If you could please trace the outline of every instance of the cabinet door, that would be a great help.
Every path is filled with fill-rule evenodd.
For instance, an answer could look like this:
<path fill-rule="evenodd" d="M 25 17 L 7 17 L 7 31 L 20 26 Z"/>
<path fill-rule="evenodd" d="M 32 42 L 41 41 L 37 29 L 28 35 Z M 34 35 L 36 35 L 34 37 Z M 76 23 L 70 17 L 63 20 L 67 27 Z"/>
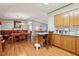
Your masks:
<path fill-rule="evenodd" d="M 59 26 L 63 26 L 63 13 L 61 14 L 59 14 L 59 22 L 58 20 Z"/>
<path fill-rule="evenodd" d="M 69 25 L 72 26 L 74 25 L 74 15 L 73 11 L 71 12 L 69 12 Z"/>
<path fill-rule="evenodd" d="M 77 40 L 76 43 L 76 54 L 78 54 L 79 56 L 79 37 L 75 39 Z"/>
<path fill-rule="evenodd" d="M 52 36 L 52 45 L 54 42 L 54 33 Z"/>
<path fill-rule="evenodd" d="M 75 26 L 79 25 L 79 9 L 78 11 L 74 11 L 74 24 Z"/>
<path fill-rule="evenodd" d="M 54 35 L 54 40 L 53 44 L 59 47 L 60 47 L 60 35 Z"/>
<path fill-rule="evenodd" d="M 54 35 L 53 44 L 56 45 L 57 45 L 57 35 Z"/>
<path fill-rule="evenodd" d="M 65 36 L 62 35 L 60 39 L 60 43 L 61 41 L 60 46 L 61 48 L 65 49 L 65 43 L 66 39 L 65 41 Z"/>
<path fill-rule="evenodd" d="M 63 36 L 63 40 L 64 44 L 63 42 L 63 48 L 66 49 L 67 49 L 67 39 L 69 39 L 65 36 Z"/>
<path fill-rule="evenodd" d="M 55 22 L 55 26 L 58 27 L 64 26 L 63 25 L 63 14 L 57 14 L 59 15 L 55 15 L 55 21 L 54 19 Z"/>
<path fill-rule="evenodd" d="M 54 17 L 55 21 L 54 19 L 55 28 L 56 27 L 60 26 L 58 24 L 58 19 L 59 21 L 58 16 L 59 15 L 55 15 Z"/>
<path fill-rule="evenodd" d="M 75 37 L 70 36 L 71 37 L 68 37 L 67 42 L 68 46 L 67 44 L 67 49 L 72 52 L 75 52 Z"/>
<path fill-rule="evenodd" d="M 71 39 L 71 50 L 70 51 L 75 53 L 76 49 L 75 46 L 76 48 L 76 38 L 74 37 L 69 38 Z"/>
<path fill-rule="evenodd" d="M 75 53 L 75 37 L 69 36 L 65 36 L 64 39 L 65 40 L 65 44 L 64 48 L 67 50 Z"/>
<path fill-rule="evenodd" d="M 65 13 L 64 16 L 63 21 L 64 19 L 64 23 L 63 26 L 69 26 L 69 13 Z"/>

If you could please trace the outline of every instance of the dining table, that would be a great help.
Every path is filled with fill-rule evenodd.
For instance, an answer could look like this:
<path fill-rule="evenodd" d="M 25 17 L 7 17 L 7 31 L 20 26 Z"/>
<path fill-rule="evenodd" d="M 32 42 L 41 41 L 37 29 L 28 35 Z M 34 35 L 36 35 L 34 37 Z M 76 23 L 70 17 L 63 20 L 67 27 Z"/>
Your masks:
<path fill-rule="evenodd" d="M 19 37 L 27 37 L 28 40 L 30 36 L 30 33 L 20 32 L 22 33 L 12 33 L 11 35 L 13 38 L 15 42 L 17 40 L 20 41 Z M 17 38 L 18 39 L 16 39 L 16 38 Z"/>

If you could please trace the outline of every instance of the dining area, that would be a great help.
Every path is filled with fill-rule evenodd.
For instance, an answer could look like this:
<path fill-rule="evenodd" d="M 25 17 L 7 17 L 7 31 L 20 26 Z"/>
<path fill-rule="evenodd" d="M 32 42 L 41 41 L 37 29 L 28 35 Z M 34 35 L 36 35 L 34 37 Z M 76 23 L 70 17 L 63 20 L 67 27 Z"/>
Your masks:
<path fill-rule="evenodd" d="M 9 45 L 14 44 L 18 42 L 21 43 L 19 42 L 25 41 L 30 43 L 32 39 L 31 36 L 32 38 L 32 32 L 31 31 L 29 32 L 26 30 L 5 30 L 0 32 L 1 33 L 0 36 L 0 51 L 3 52 L 6 50 L 6 45 L 9 44 Z M 52 33 L 42 33 L 38 32 L 36 35 L 34 40 L 36 41 L 32 42 L 33 44 L 33 48 L 34 46 L 34 44 L 38 43 L 39 45 L 40 43 L 40 48 L 46 47 L 48 49 L 51 45 L 52 47 L 52 45 L 51 41 L 52 43 L 51 39 L 52 35 L 51 37 Z M 39 42 L 36 42 L 37 41 Z"/>
<path fill-rule="evenodd" d="M 15 30 L 17 31 L 13 31 L 11 34 L 9 39 L 12 39 L 12 42 L 17 42 L 25 39 L 27 42 L 28 38 L 30 41 L 31 37 L 30 39 L 31 35 L 31 33 L 26 32 L 28 31 L 22 30 Z"/>
<path fill-rule="evenodd" d="M 35 50 L 34 45 L 36 42 L 37 40 L 39 44 L 40 44 L 41 48 L 45 46 L 44 45 L 43 43 L 45 42 L 46 46 L 47 44 L 46 45 L 47 41 L 48 34 L 45 33 L 44 35 L 40 34 L 39 33 L 40 33 L 47 32 L 47 25 L 46 24 L 34 21 L 28 21 L 22 20 L 24 21 L 16 20 L 10 20 L 12 21 L 8 20 L 1 20 L 0 23 L 0 49 L 1 53 L 0 54 L 1 54 L 7 50 L 8 49 L 10 48 L 7 46 L 11 45 L 11 46 L 18 43 L 20 44 L 24 41 L 25 44 L 27 44 L 27 41 L 31 46 L 32 44 L 33 50 L 34 48 Z M 37 34 L 34 36 L 33 34 L 34 30 L 36 32 L 39 34 Z M 46 34 L 45 38 L 42 37 Z M 43 40 L 44 38 L 44 41 Z"/>
<path fill-rule="evenodd" d="M 6 50 L 12 49 L 11 47 L 15 45 L 16 46 L 17 44 L 20 45 L 23 44 L 21 47 L 23 47 L 24 48 L 24 46 L 23 46 L 24 44 L 27 44 L 25 45 L 26 48 L 28 46 L 29 47 L 29 45 L 28 44 L 30 44 L 33 47 L 34 50 L 36 50 L 36 48 L 34 44 L 38 43 L 40 45 L 40 47 L 38 47 L 39 50 L 43 48 L 45 48 L 48 49 L 51 46 L 52 47 L 52 44 L 51 43 L 52 41 L 50 40 L 51 38 L 49 38 L 52 35 L 52 33 L 40 33 L 39 31 L 38 33 L 36 34 L 36 37 L 35 36 L 36 39 L 35 42 L 32 42 L 33 43 L 33 45 L 30 43 L 32 39 L 31 36 L 32 36 L 32 32 L 28 32 L 27 30 L 11 30 L 9 31 L 8 29 L 7 31 L 0 31 L 0 55 L 2 55 L 4 53 L 4 55 Z M 18 46 L 16 47 L 18 49 L 20 48 Z M 10 53 L 12 53 L 13 50 Z M 38 41 L 37 43 L 36 41 Z M 21 42 L 24 42 L 24 43 Z M 6 33 L 4 34 L 4 33 Z M 9 47 L 9 46 L 11 46 Z M 39 48 L 41 48 L 39 49 Z M 49 43 L 50 43 L 50 44 Z M 35 48 L 34 47 L 35 47 Z M 14 49 L 14 48 L 13 48 Z M 22 48 L 21 49 L 22 49 Z M 16 50 L 16 49 L 15 49 Z M 23 51 L 23 50 L 22 51 Z"/>
<path fill-rule="evenodd" d="M 9 44 L 13 44 L 17 42 L 23 41 L 23 40 L 27 42 L 27 41 L 32 39 L 30 38 L 31 36 L 31 32 L 27 33 L 29 32 L 26 30 L 3 30 L 5 31 L 0 31 L 0 51 L 1 53 L 0 54 L 6 50 L 6 45 Z"/>

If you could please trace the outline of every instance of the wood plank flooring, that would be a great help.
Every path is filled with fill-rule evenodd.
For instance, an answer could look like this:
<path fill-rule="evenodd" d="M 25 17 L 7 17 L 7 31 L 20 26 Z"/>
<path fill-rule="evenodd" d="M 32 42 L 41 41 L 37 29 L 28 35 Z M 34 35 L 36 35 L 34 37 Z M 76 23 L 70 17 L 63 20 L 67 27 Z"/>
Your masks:
<path fill-rule="evenodd" d="M 22 42 L 17 42 L 13 44 L 7 44 L 5 50 L 2 54 L 2 56 L 75 56 L 75 55 L 63 50 L 53 46 L 48 49 L 47 49 L 44 47 L 40 49 L 37 51 L 35 49 L 31 43 L 26 41 L 20 41 Z"/>

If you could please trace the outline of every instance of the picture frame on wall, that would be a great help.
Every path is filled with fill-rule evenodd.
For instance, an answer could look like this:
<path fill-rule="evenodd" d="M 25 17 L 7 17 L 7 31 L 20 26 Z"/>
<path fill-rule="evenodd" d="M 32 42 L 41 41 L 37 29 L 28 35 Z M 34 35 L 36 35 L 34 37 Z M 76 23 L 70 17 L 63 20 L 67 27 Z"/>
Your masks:
<path fill-rule="evenodd" d="M 14 21 L 14 28 L 21 28 L 21 21 Z"/>

